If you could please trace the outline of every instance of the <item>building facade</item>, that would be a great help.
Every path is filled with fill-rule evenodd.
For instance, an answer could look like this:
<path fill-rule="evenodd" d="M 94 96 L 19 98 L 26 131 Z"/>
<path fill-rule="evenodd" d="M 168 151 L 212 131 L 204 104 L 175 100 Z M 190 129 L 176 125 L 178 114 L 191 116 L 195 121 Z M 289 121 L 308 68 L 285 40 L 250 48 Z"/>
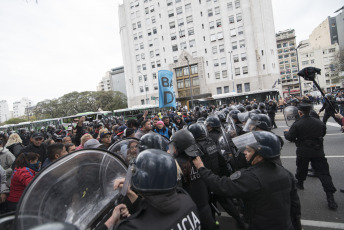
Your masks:
<path fill-rule="evenodd" d="M 26 115 L 26 109 L 33 106 L 35 104 L 30 99 L 26 98 L 23 98 L 19 101 L 17 101 L 13 103 L 13 116 L 14 118 L 19 117 Z"/>
<path fill-rule="evenodd" d="M 11 118 L 11 114 L 10 113 L 8 104 L 6 100 L 1 100 L 0 103 L 0 123 L 2 123 L 10 119 Z"/>
<path fill-rule="evenodd" d="M 128 106 L 143 104 L 155 104 L 158 100 L 158 70 L 171 70 L 174 74 L 174 83 L 177 100 L 182 105 L 188 104 L 191 97 L 190 87 L 192 87 L 192 95 L 195 100 L 229 92 L 247 92 L 255 90 L 271 88 L 279 76 L 275 32 L 271 0 L 170 0 L 163 1 L 151 0 L 128 0 L 119 6 L 120 31 L 124 66 L 126 70 L 126 75 L 128 99 Z"/>
<path fill-rule="evenodd" d="M 338 39 L 339 46 L 341 50 L 344 50 L 344 15 L 343 11 L 344 9 L 344 5 L 342 8 L 337 11 L 341 11 L 340 12 L 335 18 L 336 18 L 336 25 L 337 29 Z"/>
<path fill-rule="evenodd" d="M 282 86 L 282 92 L 284 97 L 290 95 L 300 96 L 299 78 L 297 74 L 298 72 L 296 46 L 296 38 L 294 29 L 289 29 L 284 31 L 278 32 L 276 35 L 277 47 L 279 66 L 280 70 L 280 74 Z"/>
<path fill-rule="evenodd" d="M 122 66 L 123 67 L 119 67 L 111 69 L 111 71 L 107 71 L 105 74 L 105 75 L 99 83 L 97 87 L 97 91 L 118 91 L 123 93 L 126 95 L 127 95 L 126 86 L 125 75 L 124 71 L 124 67 Z"/>

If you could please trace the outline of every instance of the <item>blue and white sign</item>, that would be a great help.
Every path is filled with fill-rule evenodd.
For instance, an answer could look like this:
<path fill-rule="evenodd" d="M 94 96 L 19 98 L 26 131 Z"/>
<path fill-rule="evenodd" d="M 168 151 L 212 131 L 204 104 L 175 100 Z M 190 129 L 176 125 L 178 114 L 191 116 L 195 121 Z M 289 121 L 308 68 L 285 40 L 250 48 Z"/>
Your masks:
<path fill-rule="evenodd" d="M 173 85 L 173 72 L 166 70 L 161 70 L 159 71 L 158 71 L 159 91 L 159 108 L 168 107 L 176 107 L 176 100 L 175 93 Z"/>

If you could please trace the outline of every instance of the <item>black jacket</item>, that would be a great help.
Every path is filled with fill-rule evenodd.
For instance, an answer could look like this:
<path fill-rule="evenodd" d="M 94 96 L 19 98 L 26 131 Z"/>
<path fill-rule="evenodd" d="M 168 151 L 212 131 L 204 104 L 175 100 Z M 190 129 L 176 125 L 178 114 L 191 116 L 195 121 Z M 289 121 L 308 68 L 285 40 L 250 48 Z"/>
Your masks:
<path fill-rule="evenodd" d="M 336 111 L 332 108 L 327 100 L 326 99 L 324 104 L 323 102 L 323 105 L 321 109 L 318 111 L 321 112 L 324 110 L 325 110 L 325 113 L 334 114 L 335 112 Z M 330 100 L 330 101 L 333 106 L 334 107 L 336 108 L 337 106 L 335 101 Z"/>
<path fill-rule="evenodd" d="M 261 162 L 246 169 L 232 174 L 230 178 L 224 177 L 220 178 L 214 174 L 209 170 L 205 168 L 200 168 L 199 170 L 201 177 L 212 190 L 216 194 L 220 196 L 234 197 L 238 197 L 243 199 L 249 215 L 249 229 L 260 230 L 293 230 L 293 220 L 297 219 L 301 216 L 300 203 L 295 184 L 295 180 L 292 174 L 281 166 L 268 162 Z"/>
<path fill-rule="evenodd" d="M 318 119 L 308 116 L 304 115 L 291 126 L 288 132 L 284 132 L 285 138 L 290 141 L 295 142 L 297 147 L 296 154 L 302 157 L 320 157 L 324 156 L 323 139 L 326 133 L 326 125 Z"/>
<path fill-rule="evenodd" d="M 267 112 L 269 116 L 275 116 L 276 111 L 277 107 L 277 106 L 274 102 L 270 105 L 271 104 L 267 104 Z"/>
<path fill-rule="evenodd" d="M 32 144 L 30 144 L 24 148 L 20 150 L 20 153 L 27 152 L 33 152 L 39 154 L 40 156 L 39 160 L 43 163 L 47 157 L 47 147 L 45 143 L 43 143 L 38 147 L 31 143 Z"/>

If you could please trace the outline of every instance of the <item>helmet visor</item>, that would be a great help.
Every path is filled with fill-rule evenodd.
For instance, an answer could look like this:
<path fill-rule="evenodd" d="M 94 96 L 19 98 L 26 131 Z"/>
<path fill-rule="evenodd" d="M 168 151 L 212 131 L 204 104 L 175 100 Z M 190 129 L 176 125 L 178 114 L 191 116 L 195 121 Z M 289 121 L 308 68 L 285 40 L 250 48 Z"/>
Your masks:
<path fill-rule="evenodd" d="M 250 117 L 246 123 L 243 129 L 244 132 L 248 132 L 255 131 L 257 126 L 257 122 L 256 120 L 252 120 Z"/>
<path fill-rule="evenodd" d="M 255 148 L 258 146 L 258 143 L 252 132 L 233 138 L 232 140 L 235 145 L 238 149 L 238 150 L 243 152 L 245 150 L 246 146 L 249 146 Z"/>

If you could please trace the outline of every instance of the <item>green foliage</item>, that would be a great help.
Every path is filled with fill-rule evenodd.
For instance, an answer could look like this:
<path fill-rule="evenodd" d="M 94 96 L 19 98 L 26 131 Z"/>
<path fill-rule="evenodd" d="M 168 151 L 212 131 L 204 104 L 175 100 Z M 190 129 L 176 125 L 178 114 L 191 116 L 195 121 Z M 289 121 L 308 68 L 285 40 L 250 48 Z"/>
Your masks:
<path fill-rule="evenodd" d="M 10 119 L 4 122 L 4 124 L 19 124 L 17 123 L 28 121 L 25 119 L 17 118 L 13 118 L 11 119 Z"/>
<path fill-rule="evenodd" d="M 344 49 L 341 49 L 336 55 L 334 60 L 330 65 L 330 71 L 329 73 L 331 77 L 330 78 L 332 83 L 342 83 L 344 79 Z"/>
<path fill-rule="evenodd" d="M 47 100 L 37 103 L 34 113 L 37 119 L 53 118 L 67 116 L 85 112 L 95 112 L 101 109 L 104 111 L 110 111 L 127 107 L 127 100 L 126 96 L 122 93 L 117 91 L 88 91 L 80 92 L 73 91 L 75 92 L 68 93 L 57 99 Z"/>

